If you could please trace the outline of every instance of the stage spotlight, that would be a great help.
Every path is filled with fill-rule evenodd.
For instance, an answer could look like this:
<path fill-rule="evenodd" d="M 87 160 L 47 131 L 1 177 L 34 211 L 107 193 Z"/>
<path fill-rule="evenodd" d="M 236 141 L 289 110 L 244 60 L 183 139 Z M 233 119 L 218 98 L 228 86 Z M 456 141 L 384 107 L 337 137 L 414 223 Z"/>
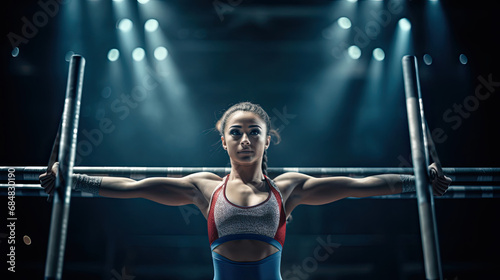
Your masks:
<path fill-rule="evenodd" d="M 144 4 L 145 4 L 149 2 L 149 0 L 136 0 L 139 2 L 137 3 Z"/>
<path fill-rule="evenodd" d="M 358 1 L 356 0 L 348 0 L 348 2 L 352 2 L 353 3 Z"/>
<path fill-rule="evenodd" d="M 353 59 L 359 59 L 361 55 L 361 49 L 357 46 L 353 45 L 348 48 L 348 52 L 349 56 Z"/>
<path fill-rule="evenodd" d="M 124 32 L 130 31 L 131 30 L 133 26 L 133 22 L 129 19 L 128 18 L 124 18 L 119 21 L 117 25 L 117 28 Z"/>
<path fill-rule="evenodd" d="M 118 60 L 120 54 L 119 50 L 114 48 L 114 49 L 109 50 L 107 57 L 109 61 L 113 61 L 111 62 Z"/>
<path fill-rule="evenodd" d="M 424 63 L 427 65 L 431 65 L 433 61 L 432 57 L 428 54 L 424 54 L 423 59 Z"/>
<path fill-rule="evenodd" d="M 344 29 L 349 29 L 352 25 L 350 20 L 348 19 L 350 18 L 344 17 L 340 17 L 337 22 L 340 27 Z"/>
<path fill-rule="evenodd" d="M 159 61 L 163 60 L 168 56 L 168 52 L 166 48 L 161 46 L 159 47 L 157 47 L 154 51 L 154 57 Z"/>
<path fill-rule="evenodd" d="M 146 31 L 151 32 L 153 32 L 157 30 L 159 26 L 159 24 L 157 20 L 155 19 L 150 19 L 148 20 L 147 20 L 144 26 Z"/>
<path fill-rule="evenodd" d="M 145 55 L 145 50 L 143 48 L 137 47 L 139 48 L 135 48 L 132 53 L 132 58 L 136 61 L 142 61 L 144 59 Z"/>
<path fill-rule="evenodd" d="M 464 65 L 467 64 L 468 60 L 467 56 L 464 54 L 460 54 L 459 59 L 460 63 Z"/>
<path fill-rule="evenodd" d="M 399 24 L 398 22 L 400 28 L 405 31 L 409 31 L 411 28 L 411 24 L 409 20 L 405 18 L 403 18 L 399 20 Z"/>
<path fill-rule="evenodd" d="M 384 60 L 385 56 L 385 52 L 380 48 L 375 48 L 373 51 L 373 56 L 375 60 L 380 61 Z"/>

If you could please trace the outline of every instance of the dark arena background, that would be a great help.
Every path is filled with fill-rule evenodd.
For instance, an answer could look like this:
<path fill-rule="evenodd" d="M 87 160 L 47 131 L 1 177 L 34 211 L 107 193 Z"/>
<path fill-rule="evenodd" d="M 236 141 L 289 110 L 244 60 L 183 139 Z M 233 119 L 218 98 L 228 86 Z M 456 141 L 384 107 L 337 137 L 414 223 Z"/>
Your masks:
<path fill-rule="evenodd" d="M 2 1 L 0 165 L 6 167 L 47 166 L 63 110 L 70 57 L 79 53 L 86 61 L 77 140 L 75 166 L 174 167 L 230 167 L 214 125 L 226 108 L 242 100 L 261 104 L 281 133 L 282 142 L 269 148 L 269 167 L 324 167 L 403 168 L 412 167 L 409 130 L 401 58 L 409 54 L 417 57 L 424 111 L 443 168 L 500 168 L 500 58 L 499 13 L 495 1 L 268 1 L 244 0 L 186 1 L 140 0 L 54 0 L 20 1 Z M 115 199 L 72 193 L 62 279 L 78 280 L 213 279 L 213 268 L 205 218 L 195 206 L 168 207 L 145 199 Z M 293 213 L 293 221 L 288 224 L 281 269 L 283 279 L 425 279 L 417 200 L 414 196 L 348 199 L 321 206 L 299 206 Z M 478 176 L 475 194 L 455 191 L 434 201 L 443 279 L 500 279 L 499 175 Z M 0 279 L 44 279 L 52 208 L 41 188 L 16 188 L 15 198 L 8 194 L 6 176 L 3 172 L 0 202 Z M 15 228 L 10 226 L 11 200 L 15 202 Z M 16 179 L 15 184 L 37 184 Z M 8 270 L 15 259 L 15 272 Z M 15 240 L 14 258 L 11 241 Z"/>

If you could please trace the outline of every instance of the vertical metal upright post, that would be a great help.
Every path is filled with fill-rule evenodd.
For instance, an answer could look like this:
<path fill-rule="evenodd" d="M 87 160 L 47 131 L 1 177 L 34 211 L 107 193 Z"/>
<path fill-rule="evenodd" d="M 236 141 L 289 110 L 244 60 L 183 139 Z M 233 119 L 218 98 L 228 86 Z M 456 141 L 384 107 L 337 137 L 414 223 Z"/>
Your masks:
<path fill-rule="evenodd" d="M 419 214 L 421 235 L 424 259 L 426 279 L 442 279 L 442 275 L 439 248 L 437 229 L 434 206 L 434 201 L 430 184 L 428 169 L 429 163 L 429 158 L 427 140 L 425 119 L 423 112 L 423 107 L 416 58 L 415 56 L 404 56 L 402 60 L 403 67 L 404 81 L 410 138 L 412 159 L 416 178 L 416 188 Z"/>
<path fill-rule="evenodd" d="M 83 82 L 85 59 L 81 56 L 77 55 L 73 55 L 70 62 L 64 107 L 62 118 L 60 140 L 58 156 L 59 165 L 58 174 L 56 178 L 55 186 L 50 230 L 45 272 L 45 280 L 61 280 L 63 265 L 66 239 L 70 206 L 72 177 L 75 158 L 81 95 Z"/>

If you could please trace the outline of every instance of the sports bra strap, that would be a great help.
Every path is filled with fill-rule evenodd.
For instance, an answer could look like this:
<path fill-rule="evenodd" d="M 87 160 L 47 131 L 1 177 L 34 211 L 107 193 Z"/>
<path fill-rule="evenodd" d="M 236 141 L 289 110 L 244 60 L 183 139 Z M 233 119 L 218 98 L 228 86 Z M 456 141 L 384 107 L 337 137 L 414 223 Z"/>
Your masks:
<path fill-rule="evenodd" d="M 254 234 L 233 234 L 231 235 L 227 235 L 219 238 L 212 242 L 211 247 L 212 252 L 216 247 L 217 247 L 222 244 L 229 241 L 236 240 L 256 240 L 265 242 L 270 244 L 277 248 L 280 252 L 282 250 L 282 246 L 278 241 L 273 238 L 264 235 Z"/>

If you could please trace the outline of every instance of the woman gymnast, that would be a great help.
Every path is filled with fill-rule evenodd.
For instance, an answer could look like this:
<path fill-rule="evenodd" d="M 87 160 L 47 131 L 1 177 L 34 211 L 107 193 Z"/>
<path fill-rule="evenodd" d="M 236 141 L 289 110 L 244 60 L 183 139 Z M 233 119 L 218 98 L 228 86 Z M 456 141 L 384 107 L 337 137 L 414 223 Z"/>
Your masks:
<path fill-rule="evenodd" d="M 282 248 L 284 244 L 287 218 L 298 205 L 320 205 L 330 203 L 348 197 L 364 197 L 394 194 L 415 191 L 415 179 L 412 175 L 384 174 L 362 178 L 336 177 L 318 178 L 295 172 L 284 173 L 271 180 L 267 175 L 267 150 L 271 142 L 271 136 L 276 137 L 279 143 L 279 135 L 271 126 L 270 118 L 261 106 L 248 102 L 241 102 L 229 108 L 217 123 L 216 127 L 220 134 L 222 145 L 229 155 L 231 166 L 231 172 L 222 178 L 215 174 L 207 172 L 201 172 L 178 178 L 148 178 L 138 181 L 129 178 L 89 176 L 82 174 L 73 174 L 73 189 L 111 198 L 145 198 L 165 205 L 176 206 L 191 204 L 196 205 L 207 220 L 214 270 L 214 280 L 250 279 L 281 280 L 280 268 Z M 51 171 L 40 175 L 40 182 L 46 193 L 51 193 L 54 189 L 57 166 L 55 164 Z M 452 180 L 445 176 L 436 176 L 431 182 L 434 195 L 444 195 Z"/>

